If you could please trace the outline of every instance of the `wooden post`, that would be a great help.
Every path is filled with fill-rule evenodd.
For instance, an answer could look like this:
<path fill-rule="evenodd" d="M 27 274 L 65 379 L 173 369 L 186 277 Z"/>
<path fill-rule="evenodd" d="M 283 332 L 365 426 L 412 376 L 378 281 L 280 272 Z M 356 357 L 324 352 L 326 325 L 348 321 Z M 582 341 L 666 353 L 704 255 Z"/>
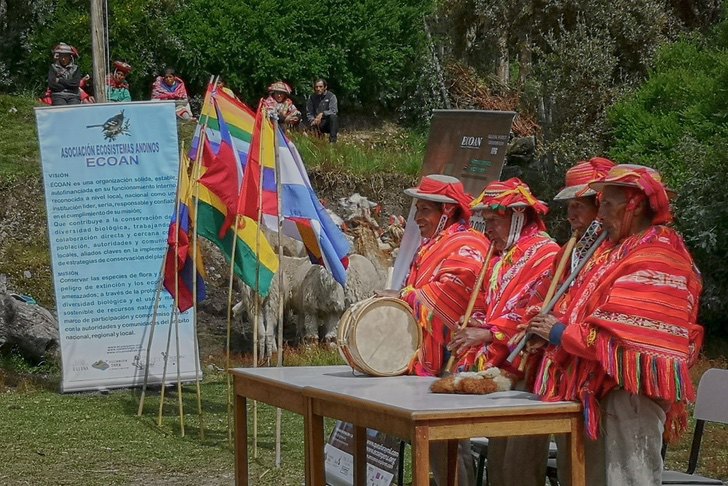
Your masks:
<path fill-rule="evenodd" d="M 106 102 L 106 61 L 107 57 L 105 49 L 106 44 L 105 41 L 106 36 L 105 27 L 103 5 L 102 0 L 91 0 L 90 11 L 91 32 L 93 60 L 93 75 L 94 95 L 97 102 L 101 103 Z"/>

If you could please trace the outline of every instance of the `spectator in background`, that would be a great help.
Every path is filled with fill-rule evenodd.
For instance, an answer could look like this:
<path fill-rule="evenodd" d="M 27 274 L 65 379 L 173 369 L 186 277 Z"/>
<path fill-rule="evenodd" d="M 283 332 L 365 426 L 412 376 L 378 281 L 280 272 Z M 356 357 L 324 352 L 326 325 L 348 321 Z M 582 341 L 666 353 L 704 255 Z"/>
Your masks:
<path fill-rule="evenodd" d="M 227 85 L 224 79 L 220 76 L 217 78 L 216 89 L 220 90 L 226 94 L 230 97 L 236 100 L 240 100 L 238 98 L 232 90 Z"/>
<path fill-rule="evenodd" d="M 334 144 L 337 140 L 338 130 L 338 103 L 335 94 L 328 90 L 327 82 L 323 79 L 317 79 L 314 84 L 314 94 L 309 98 L 306 111 L 307 119 L 310 125 L 319 135 L 323 136 L 323 133 L 328 133 L 330 142 Z"/>
<path fill-rule="evenodd" d="M 175 104 L 177 117 L 183 120 L 190 120 L 193 118 L 185 85 L 182 79 L 176 76 L 174 68 L 166 67 L 164 76 L 158 76 L 153 84 L 152 95 L 152 100 L 174 100 Z"/>
<path fill-rule="evenodd" d="M 82 77 L 80 70 L 75 62 L 78 57 L 78 51 L 70 45 L 61 43 L 53 48 L 53 57 L 54 61 L 50 67 L 48 77 L 48 85 L 51 97 L 51 101 L 52 105 L 73 105 L 81 103 L 81 97 L 79 91 Z"/>
<path fill-rule="evenodd" d="M 288 84 L 281 81 L 277 81 L 268 87 L 269 96 L 263 101 L 270 114 L 276 114 L 278 118 L 279 123 L 286 128 L 291 128 L 297 126 L 301 120 L 301 113 L 296 107 L 290 97 L 292 90 Z"/>
<path fill-rule="evenodd" d="M 129 85 L 126 79 L 133 69 L 129 64 L 121 61 L 116 61 L 113 63 L 114 69 L 113 73 L 107 75 L 106 84 L 106 93 L 107 101 L 114 102 L 125 102 L 132 101 L 129 89 Z"/>

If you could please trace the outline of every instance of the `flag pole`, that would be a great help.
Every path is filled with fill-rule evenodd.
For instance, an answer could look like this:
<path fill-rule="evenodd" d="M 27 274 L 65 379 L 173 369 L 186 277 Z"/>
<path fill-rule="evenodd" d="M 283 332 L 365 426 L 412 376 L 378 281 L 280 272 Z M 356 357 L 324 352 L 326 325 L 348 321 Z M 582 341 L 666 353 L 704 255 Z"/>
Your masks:
<path fill-rule="evenodd" d="M 255 312 L 253 332 L 253 339 L 254 343 L 253 352 L 253 367 L 258 368 L 258 331 L 260 308 L 260 259 L 256 258 L 256 279 Z M 260 255 L 260 237 L 262 230 L 262 198 L 264 165 L 263 158 L 264 144 L 261 139 L 260 148 L 260 171 L 257 206 L 258 211 L 257 216 L 258 231 L 256 233 L 256 255 Z M 253 453 L 254 459 L 258 457 L 257 445 L 258 427 L 257 401 L 253 401 L 253 435 L 254 439 L 253 448 Z M 265 123 L 267 115 L 267 110 L 262 118 L 264 124 Z M 259 136 L 263 137 L 263 130 L 261 126 Z M 258 111 L 265 108 L 259 103 Z"/>
<path fill-rule="evenodd" d="M 180 427 L 181 437 L 185 436 L 184 418 L 183 399 L 183 391 L 181 382 L 180 359 L 179 334 L 179 319 L 180 313 L 177 306 L 178 298 L 175 298 L 175 304 L 176 312 L 174 312 L 175 330 L 176 352 L 177 387 L 178 397 L 178 406 L 180 421 Z M 178 280 L 176 277 L 175 282 L 175 292 L 178 296 Z"/>
<path fill-rule="evenodd" d="M 237 230 L 239 223 L 239 215 L 236 214 L 233 225 L 233 239 L 230 257 L 230 275 L 228 285 L 226 339 L 226 359 L 225 364 L 226 384 L 227 406 L 227 418 L 228 440 L 229 446 L 233 447 L 232 426 L 232 389 L 231 376 L 229 372 L 231 363 L 231 339 L 232 317 L 232 298 L 236 249 L 237 235 Z M 217 86 L 217 75 L 214 80 L 214 86 Z"/>
<path fill-rule="evenodd" d="M 198 147 L 198 153 L 192 169 L 192 183 L 195 184 L 195 196 L 193 220 L 193 321 L 195 374 L 196 395 L 199 421 L 199 429 L 200 439 L 204 441 L 204 419 L 201 398 L 200 375 L 200 359 L 198 333 L 198 329 L 197 266 L 198 238 L 197 229 L 197 217 L 199 193 L 199 184 L 197 179 L 199 178 L 199 158 L 201 152 Z M 200 146 L 204 140 L 204 134 L 200 138 Z M 203 128 L 203 134 L 205 129 Z"/>
<path fill-rule="evenodd" d="M 165 353 L 160 395 L 160 402 L 158 420 L 158 426 L 162 426 L 162 417 L 164 402 L 166 375 L 169 355 L 169 351 L 171 340 L 172 324 L 175 316 L 175 312 L 178 308 L 179 284 L 178 278 L 179 274 L 179 258 L 177 257 L 179 246 L 179 230 L 180 208 L 181 184 L 182 164 L 180 159 L 178 166 L 178 175 L 175 206 L 175 220 L 176 224 L 174 244 L 175 263 L 174 267 L 175 281 L 175 291 L 174 300 L 171 313 Z M 179 367 L 179 352 L 177 358 L 177 364 Z"/>
<path fill-rule="evenodd" d="M 195 369 L 195 380 L 199 421 L 199 427 L 200 439 L 204 441 L 204 418 L 201 398 L 200 375 L 200 364 L 198 330 L 197 270 L 198 233 L 197 232 L 197 217 L 199 205 L 199 179 L 201 176 L 201 158 L 203 151 L 203 147 L 206 140 L 206 133 L 209 117 L 207 117 L 201 129 L 198 143 L 197 152 L 193 164 L 191 182 L 194 186 L 195 196 L 194 202 L 193 225 L 193 318 L 194 322 L 193 331 L 194 335 Z M 211 75 L 209 84 L 216 82 L 215 78 Z"/>
<path fill-rule="evenodd" d="M 176 357 L 177 384 L 178 400 L 178 406 L 180 421 L 180 427 L 181 437 L 185 437 L 183 398 L 183 391 L 181 381 L 180 346 L 179 337 L 179 318 L 180 314 L 179 309 L 179 258 L 175 257 L 175 293 L 174 306 L 177 311 L 175 314 L 175 335 Z M 175 255 L 177 255 L 179 244 L 179 229 L 181 228 L 180 215 L 181 197 L 183 196 L 180 189 L 176 206 L 176 217 L 177 227 L 175 233 Z M 182 171 L 186 171 L 186 167 L 182 163 L 182 157 L 180 157 L 178 180 L 178 189 L 180 186 L 180 182 L 182 175 Z M 184 142 L 181 147 L 181 155 L 184 155 Z"/>
<path fill-rule="evenodd" d="M 275 172 L 277 196 L 278 236 L 278 257 L 279 261 L 278 282 L 278 287 L 279 299 L 278 303 L 277 336 L 277 359 L 276 366 L 281 367 L 283 363 L 283 301 L 284 297 L 283 280 L 283 269 L 282 260 L 283 256 L 282 239 L 282 229 L 283 223 L 281 179 L 279 148 L 278 140 L 279 132 L 279 123 L 277 117 L 273 121 L 274 129 L 275 151 Z M 282 410 L 279 406 L 276 410 L 275 449 L 275 467 L 281 468 L 281 440 L 282 418 Z"/>
<path fill-rule="evenodd" d="M 158 422 L 157 424 L 160 428 L 162 425 L 162 416 L 164 403 L 165 389 L 165 385 L 169 353 L 169 349 L 171 341 L 172 322 L 174 317 L 174 313 L 176 309 L 176 305 L 173 304 L 172 311 L 170 317 L 169 328 L 168 332 L 166 350 L 164 354 L 164 362 L 162 378 L 161 382 L 160 399 L 159 411 L 158 416 Z"/>
<path fill-rule="evenodd" d="M 161 293 L 163 286 L 163 282 L 166 264 L 166 254 L 162 261 L 158 281 L 155 293 L 155 299 L 153 308 L 152 321 L 150 327 L 150 332 L 146 351 L 145 366 L 145 370 L 142 390 L 138 409 L 137 416 L 141 417 L 143 411 L 146 391 L 148 383 L 149 371 L 149 366 L 151 354 L 151 348 L 157 319 L 159 303 L 161 299 Z"/>
<path fill-rule="evenodd" d="M 226 363 L 225 368 L 227 388 L 227 409 L 228 441 L 231 448 L 233 444 L 232 433 L 232 426 L 231 422 L 232 416 L 232 388 L 230 371 L 231 358 L 230 360 L 231 350 L 231 330 L 232 298 L 235 258 L 237 235 L 237 230 L 239 222 L 239 214 L 236 214 L 234 224 L 234 235 L 232 245 L 230 267 L 230 273 L 228 289 L 227 322 L 226 353 Z"/>

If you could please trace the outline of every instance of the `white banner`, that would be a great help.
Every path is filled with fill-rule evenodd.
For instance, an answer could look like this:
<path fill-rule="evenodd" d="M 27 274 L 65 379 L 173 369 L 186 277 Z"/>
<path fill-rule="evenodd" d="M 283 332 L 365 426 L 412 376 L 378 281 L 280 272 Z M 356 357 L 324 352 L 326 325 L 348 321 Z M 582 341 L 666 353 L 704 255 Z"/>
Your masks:
<path fill-rule="evenodd" d="M 337 421 L 335 426 L 325 447 L 325 466 L 326 484 L 333 486 L 354 486 L 354 451 L 355 447 L 353 435 L 354 427 L 349 423 Z M 400 440 L 394 437 L 372 429 L 366 429 L 367 437 L 367 486 L 389 486 L 394 483 L 398 472 L 400 447 Z"/>
<path fill-rule="evenodd" d="M 35 108 L 42 162 L 49 234 L 61 345 L 64 392 L 93 389 L 139 385 L 143 380 L 150 327 L 161 266 L 166 251 L 169 221 L 174 209 L 179 159 L 176 119 L 173 102 L 135 102 Z M 161 383 L 173 303 L 166 291 L 162 291 L 150 357 L 149 383 Z M 194 324 L 189 311 L 179 317 L 179 362 L 182 381 L 195 379 Z M 166 382 L 177 381 L 176 326 L 173 322 Z"/>

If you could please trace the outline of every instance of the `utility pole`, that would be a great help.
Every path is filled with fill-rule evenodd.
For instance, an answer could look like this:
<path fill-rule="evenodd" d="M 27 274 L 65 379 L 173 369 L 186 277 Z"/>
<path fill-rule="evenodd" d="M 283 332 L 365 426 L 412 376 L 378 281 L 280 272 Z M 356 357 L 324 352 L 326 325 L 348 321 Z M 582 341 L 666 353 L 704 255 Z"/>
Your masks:
<path fill-rule="evenodd" d="M 90 14 L 92 45 L 93 59 L 93 76 L 94 94 L 96 101 L 101 103 L 106 102 L 106 62 L 105 41 L 106 35 L 102 0 L 90 0 Z"/>

